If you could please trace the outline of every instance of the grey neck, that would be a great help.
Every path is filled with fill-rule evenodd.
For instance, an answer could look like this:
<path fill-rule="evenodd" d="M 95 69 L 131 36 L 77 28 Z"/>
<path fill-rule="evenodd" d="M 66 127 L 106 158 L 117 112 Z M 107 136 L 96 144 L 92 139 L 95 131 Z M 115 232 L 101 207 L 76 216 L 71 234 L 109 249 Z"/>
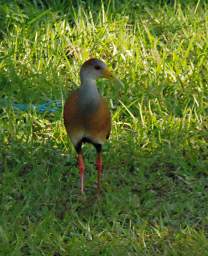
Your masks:
<path fill-rule="evenodd" d="M 90 113 L 95 112 L 100 102 L 100 95 L 97 89 L 96 82 L 96 81 L 97 80 L 88 78 L 87 80 L 85 77 L 84 81 L 82 78 L 81 80 L 80 93 L 80 106 L 81 110 L 87 113 Z"/>

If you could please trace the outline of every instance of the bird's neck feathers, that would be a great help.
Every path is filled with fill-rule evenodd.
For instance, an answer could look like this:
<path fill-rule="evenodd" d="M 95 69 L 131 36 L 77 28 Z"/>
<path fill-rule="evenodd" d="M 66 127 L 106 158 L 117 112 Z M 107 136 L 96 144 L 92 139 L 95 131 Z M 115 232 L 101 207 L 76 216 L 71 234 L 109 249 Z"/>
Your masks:
<path fill-rule="evenodd" d="M 80 91 L 82 95 L 82 97 L 91 98 L 100 98 L 100 96 L 97 88 L 96 81 L 96 80 L 91 78 L 87 78 L 87 79 L 81 81 Z"/>
<path fill-rule="evenodd" d="M 84 81 L 82 78 L 81 82 L 80 91 L 80 95 L 81 109 L 82 107 L 83 111 L 90 112 L 95 111 L 97 108 L 100 102 L 100 95 L 97 88 L 96 84 L 96 80 L 91 78 L 85 78 Z"/>

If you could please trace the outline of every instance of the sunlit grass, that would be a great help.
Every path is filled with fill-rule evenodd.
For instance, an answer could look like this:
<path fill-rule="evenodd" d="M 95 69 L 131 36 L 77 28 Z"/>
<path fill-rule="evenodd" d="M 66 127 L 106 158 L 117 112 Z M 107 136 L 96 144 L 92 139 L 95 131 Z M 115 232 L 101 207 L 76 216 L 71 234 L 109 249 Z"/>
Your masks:
<path fill-rule="evenodd" d="M 113 0 L 102 4 L 80 1 L 73 5 L 67 2 L 24 1 L 20 4 L 3 0 L 0 9 L 0 145 L 0 255 L 176 255 L 206 255 L 208 250 L 207 236 L 208 210 L 207 202 L 208 162 L 207 158 L 208 122 L 208 67 L 207 63 L 208 41 L 207 31 L 208 19 L 207 4 L 203 1 L 183 1 L 172 4 L 156 3 L 152 1 L 119 1 Z M 95 194 L 96 171 L 94 167 L 95 153 L 93 148 L 89 146 L 84 147 L 86 162 L 86 197 L 81 197 L 79 193 L 79 175 L 76 165 L 75 153 L 66 135 L 62 120 L 62 110 L 52 113 L 39 113 L 34 110 L 24 112 L 13 110 L 13 103 L 39 104 L 51 100 L 59 100 L 63 102 L 70 91 L 79 85 L 79 66 L 88 58 L 93 56 L 103 59 L 123 83 L 123 86 L 107 81 L 98 81 L 99 90 L 107 98 L 112 109 L 113 129 L 109 142 L 104 146 L 104 161 L 103 192 L 99 199 Z"/>

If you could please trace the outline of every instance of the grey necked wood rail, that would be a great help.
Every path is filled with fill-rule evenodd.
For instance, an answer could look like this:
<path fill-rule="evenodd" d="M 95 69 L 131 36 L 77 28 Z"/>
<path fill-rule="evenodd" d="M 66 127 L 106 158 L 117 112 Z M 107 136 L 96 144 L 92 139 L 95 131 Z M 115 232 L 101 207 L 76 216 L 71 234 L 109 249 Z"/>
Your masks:
<path fill-rule="evenodd" d="M 103 77 L 109 79 L 114 77 L 108 69 L 106 65 L 103 61 L 93 58 L 88 60 L 81 66 L 80 75 L 81 84 L 79 88 L 71 93 L 65 103 L 64 110 L 64 121 L 65 127 L 71 141 L 75 148 L 78 155 L 78 166 L 80 173 L 80 181 L 81 193 L 84 193 L 84 176 L 85 166 L 82 151 L 82 143 L 91 143 L 95 148 L 97 153 L 96 162 L 96 168 L 98 172 L 97 181 L 97 189 L 100 190 L 100 181 L 102 173 L 103 164 L 102 163 L 102 146 L 110 134 L 111 128 L 111 114 L 106 101 L 99 93 L 96 84 L 96 80 Z"/>

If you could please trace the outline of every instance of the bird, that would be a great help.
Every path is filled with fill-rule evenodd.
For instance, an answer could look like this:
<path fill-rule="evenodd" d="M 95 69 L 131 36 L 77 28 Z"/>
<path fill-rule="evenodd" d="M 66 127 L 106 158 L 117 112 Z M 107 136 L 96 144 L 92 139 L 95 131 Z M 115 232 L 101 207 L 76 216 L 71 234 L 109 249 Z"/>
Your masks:
<path fill-rule="evenodd" d="M 79 88 L 71 92 L 66 101 L 65 101 L 63 114 L 64 124 L 68 135 L 77 153 L 77 163 L 80 175 L 80 186 L 81 194 L 84 194 L 84 178 L 85 166 L 82 148 L 83 143 L 90 143 L 95 147 L 96 151 L 97 186 L 97 191 L 100 191 L 101 178 L 103 169 L 102 154 L 102 149 L 103 145 L 110 135 L 111 129 L 111 114 L 107 102 L 104 97 L 101 96 L 97 88 L 96 79 L 103 78 L 111 79 L 115 78 L 114 76 L 107 66 L 102 60 L 95 58 L 90 58 L 81 65 L 80 72 L 80 79 L 81 83 Z"/>

